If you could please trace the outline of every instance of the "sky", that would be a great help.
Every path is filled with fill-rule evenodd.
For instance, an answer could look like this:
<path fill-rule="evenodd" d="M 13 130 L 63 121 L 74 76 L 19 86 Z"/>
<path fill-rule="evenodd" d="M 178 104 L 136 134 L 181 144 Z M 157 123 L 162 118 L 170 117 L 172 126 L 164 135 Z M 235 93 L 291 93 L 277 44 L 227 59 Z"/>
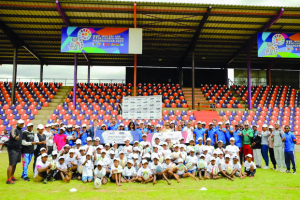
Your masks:
<path fill-rule="evenodd" d="M 216 4 L 244 5 L 250 5 L 273 6 L 280 6 L 295 7 L 300 6 L 300 0 L 138 0 L 137 2 L 162 2 L 191 3 Z M 67 85 L 71 84 L 74 76 L 73 71 L 73 66 L 44 66 L 44 81 L 52 81 L 55 79 L 58 81 L 65 83 L 68 78 Z M 125 71 L 126 71 L 125 67 L 113 67 L 95 66 L 91 68 L 91 79 L 125 79 L 126 74 Z M 39 75 L 39 65 L 18 65 L 17 77 L 22 79 L 22 81 L 30 81 L 30 78 L 36 78 L 38 81 Z M 0 65 L 0 81 L 11 80 L 12 76 L 12 65 Z M 87 76 L 87 66 L 78 66 L 78 77 L 79 81 L 86 82 Z M 233 70 L 230 70 L 228 74 L 229 74 L 229 78 L 233 78 Z M 114 82 L 118 82 L 121 80 L 114 80 Z M 131 0 L 120 0 L 123 1 L 133 1 Z M 96 82 L 99 80 L 95 80 L 91 82 Z"/>

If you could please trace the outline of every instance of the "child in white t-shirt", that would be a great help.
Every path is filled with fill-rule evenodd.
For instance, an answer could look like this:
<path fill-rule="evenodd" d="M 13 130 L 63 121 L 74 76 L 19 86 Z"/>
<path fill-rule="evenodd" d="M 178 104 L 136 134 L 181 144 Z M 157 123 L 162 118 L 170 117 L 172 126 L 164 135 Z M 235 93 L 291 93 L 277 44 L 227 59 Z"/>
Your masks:
<path fill-rule="evenodd" d="M 71 177 L 72 179 L 73 174 L 76 174 L 77 170 L 77 161 L 75 155 L 75 151 L 74 149 L 70 149 L 69 154 L 69 156 L 64 160 L 66 160 L 65 162 L 69 170 L 69 174 Z"/>
<path fill-rule="evenodd" d="M 142 160 L 142 167 L 138 170 L 137 174 L 138 178 L 137 180 L 143 184 L 153 181 L 153 178 L 151 170 L 148 167 L 148 161 L 146 160 Z M 149 176 L 149 178 L 145 180 L 144 178 L 144 174 L 147 173 Z"/>
<path fill-rule="evenodd" d="M 63 180 L 65 182 L 69 183 L 71 179 L 68 173 L 68 169 L 63 156 L 60 156 L 58 161 L 56 165 L 56 168 L 57 170 L 54 176 L 54 179 L 59 180 Z"/>
<path fill-rule="evenodd" d="M 245 170 L 243 174 L 244 177 L 249 176 L 251 178 L 253 178 L 256 172 L 256 166 L 254 162 L 252 160 L 252 156 L 253 155 L 250 154 L 246 155 L 247 160 L 244 163 Z"/>
<path fill-rule="evenodd" d="M 163 174 L 163 169 L 162 165 L 159 161 L 159 157 L 158 156 L 154 156 L 153 158 L 153 162 L 151 163 L 150 168 L 152 170 L 153 178 L 153 185 L 155 185 L 157 180 L 165 179 L 169 185 L 171 184 L 164 173 Z"/>
<path fill-rule="evenodd" d="M 128 160 L 127 162 L 127 166 L 124 169 L 122 174 L 123 178 L 127 183 L 130 182 L 135 182 L 137 179 L 137 173 L 134 167 L 133 168 L 134 161 L 132 160 Z"/>
<path fill-rule="evenodd" d="M 97 164 L 98 162 L 103 160 L 102 156 L 101 155 L 101 147 L 99 146 L 98 145 L 95 149 L 93 158 L 94 162 L 94 168 L 97 168 L 98 165 Z"/>
<path fill-rule="evenodd" d="M 212 172 L 214 168 L 218 169 L 216 170 L 219 171 L 219 169 L 217 165 L 216 166 L 216 161 L 214 157 L 213 156 L 210 160 L 210 163 L 207 167 L 207 175 L 208 173 L 207 179 L 217 179 L 221 178 L 217 175 L 219 174 L 213 174 Z"/>
<path fill-rule="evenodd" d="M 86 160 L 82 163 L 83 168 L 82 171 L 82 179 L 83 183 L 92 182 L 93 180 L 93 171 L 94 165 L 91 159 L 92 153 L 93 152 L 88 151 L 86 156 Z"/>
<path fill-rule="evenodd" d="M 113 165 L 111 166 L 110 179 L 110 180 L 113 184 L 115 181 L 116 185 L 121 186 L 121 178 L 122 178 L 121 176 L 123 172 L 123 170 L 122 166 L 119 165 L 119 160 L 118 158 L 114 158 Z"/>
<path fill-rule="evenodd" d="M 189 172 L 194 176 L 195 176 L 197 169 L 198 159 L 196 155 L 195 156 L 195 151 L 192 147 L 190 150 L 190 154 L 191 155 L 187 156 L 186 161 L 186 163 L 191 163 L 194 165 L 187 171 Z"/>
<path fill-rule="evenodd" d="M 203 176 L 204 181 L 207 177 L 207 162 L 205 160 L 205 156 L 206 155 L 202 154 L 200 155 L 200 159 L 197 165 L 199 178 L 201 181 Z M 199 163 L 200 161 L 204 163 L 204 166 L 203 167 L 198 165 L 200 164 Z"/>
<path fill-rule="evenodd" d="M 228 174 L 227 169 L 229 167 L 231 167 L 231 169 L 233 168 L 232 163 L 230 161 L 230 156 L 231 155 L 227 154 L 225 156 L 225 162 L 221 163 L 220 168 L 220 172 L 223 176 L 228 178 L 228 179 L 233 181 L 233 176 L 234 174 L 232 173 Z"/>
<path fill-rule="evenodd" d="M 175 173 L 176 169 L 177 168 L 172 166 L 174 165 L 176 166 L 175 164 L 171 162 L 171 157 L 167 156 L 165 159 L 165 163 L 162 164 L 163 171 L 167 178 L 169 179 L 174 178 L 176 179 L 179 184 L 180 181 L 179 176 Z"/>
<path fill-rule="evenodd" d="M 162 154 L 164 157 L 165 158 L 171 155 L 171 151 L 168 147 L 167 143 L 165 142 L 163 142 L 163 145 Z"/>
<path fill-rule="evenodd" d="M 234 177 L 244 178 L 243 177 L 241 171 L 241 165 L 239 161 L 239 159 L 237 155 L 236 154 L 233 158 L 233 163 L 232 161 L 233 169 L 233 173 Z"/>
<path fill-rule="evenodd" d="M 82 178 L 82 164 L 86 159 L 85 151 L 83 147 L 80 147 L 79 151 L 79 155 L 75 156 L 77 157 L 77 167 L 78 165 L 77 169 L 78 175 L 77 173 L 78 177 L 78 180 L 81 180 Z"/>
<path fill-rule="evenodd" d="M 131 142 L 129 141 L 131 140 L 127 139 L 123 142 L 125 142 L 125 145 L 123 149 L 126 157 L 128 157 L 130 153 L 134 152 L 133 151 L 133 148 L 132 147 L 129 143 Z"/>
<path fill-rule="evenodd" d="M 175 173 L 180 177 L 178 178 L 181 178 L 192 177 L 194 180 L 199 181 L 194 175 L 189 172 L 188 171 L 186 167 L 183 163 L 183 159 L 181 158 L 179 158 L 178 161 L 178 165 L 177 165 Z"/>
<path fill-rule="evenodd" d="M 106 170 L 103 166 L 103 162 L 102 161 L 98 161 L 97 164 L 97 166 L 94 171 L 94 178 L 96 181 L 96 178 L 99 178 L 101 181 L 104 186 L 107 182 L 108 181 L 106 175 Z"/>

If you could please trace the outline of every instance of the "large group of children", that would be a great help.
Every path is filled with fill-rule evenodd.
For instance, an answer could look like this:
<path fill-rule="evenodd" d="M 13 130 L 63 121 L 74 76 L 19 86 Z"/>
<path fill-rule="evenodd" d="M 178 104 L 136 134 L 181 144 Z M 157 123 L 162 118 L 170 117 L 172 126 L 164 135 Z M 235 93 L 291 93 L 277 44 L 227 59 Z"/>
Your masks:
<path fill-rule="evenodd" d="M 209 129 L 204 129 L 202 122 L 197 123 L 198 127 L 192 128 L 189 122 L 184 128 L 188 133 L 186 138 L 181 138 L 177 141 L 173 141 L 169 138 L 161 142 L 159 137 L 155 137 L 153 145 L 147 139 L 147 134 L 152 134 L 147 129 L 142 127 L 136 130 L 141 130 L 142 134 L 140 141 L 131 141 L 126 138 L 123 144 L 111 143 L 102 144 L 99 137 L 91 137 L 90 132 L 86 130 L 86 125 L 81 128 L 62 125 L 55 133 L 50 129 L 52 125 L 46 125 L 45 129 L 43 125 L 37 125 L 37 134 L 33 134 L 33 124 L 29 124 L 26 131 L 21 131 L 25 122 L 18 121 L 17 128 L 10 134 L 8 147 L 9 161 L 7 184 L 13 184 L 15 180 L 14 173 L 16 165 L 22 152 L 24 162 L 23 167 L 22 179 L 26 181 L 30 180 L 27 174 L 28 166 L 34 154 L 34 180 L 38 182 L 42 182 L 46 183 L 51 180 L 62 180 L 66 182 L 77 179 L 84 183 L 96 181 L 99 185 L 108 183 L 108 179 L 119 186 L 123 183 L 134 182 L 148 183 L 151 182 L 155 185 L 158 180 L 164 180 L 171 185 L 170 179 L 175 179 L 179 183 L 182 178 L 189 177 L 197 181 L 201 180 L 225 178 L 232 181 L 237 177 L 242 179 L 248 176 L 252 179 L 255 175 L 257 166 L 253 161 L 253 152 L 251 147 L 249 153 L 241 154 L 240 142 L 246 148 L 256 142 L 253 132 L 257 127 L 253 126 L 253 130 L 248 128 L 249 124 L 245 124 L 245 129 L 239 130 L 239 126 L 235 131 L 230 128 L 222 128 L 222 122 L 213 128 L 213 123 L 209 123 Z M 288 129 L 281 135 L 282 141 L 285 145 L 292 145 L 295 141 L 292 133 Z M 231 137 L 227 140 L 225 134 L 230 130 Z M 259 137 L 264 137 L 264 132 L 255 135 Z M 197 132 L 200 128 L 204 130 L 200 134 Z M 114 128 L 119 129 L 117 125 L 113 123 Z M 71 132 L 65 132 L 70 128 Z M 192 132 L 192 136 L 188 135 Z M 241 141 L 236 141 L 236 138 Z M 248 151 L 243 150 L 244 153 Z"/>

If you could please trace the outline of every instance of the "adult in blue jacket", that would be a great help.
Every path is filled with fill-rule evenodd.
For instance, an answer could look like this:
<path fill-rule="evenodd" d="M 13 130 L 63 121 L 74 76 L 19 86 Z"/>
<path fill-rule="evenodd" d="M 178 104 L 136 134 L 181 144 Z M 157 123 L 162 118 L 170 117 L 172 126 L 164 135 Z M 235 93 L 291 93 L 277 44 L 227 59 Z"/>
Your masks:
<path fill-rule="evenodd" d="M 285 132 L 282 137 L 282 141 L 283 141 L 285 145 L 284 149 L 285 157 L 285 162 L 287 169 L 286 173 L 290 173 L 290 163 L 292 163 L 293 167 L 293 174 L 296 174 L 296 166 L 294 154 L 295 146 L 296 142 L 296 138 L 294 134 L 291 131 L 290 133 L 290 129 L 289 125 L 286 125 L 284 128 L 284 132 Z"/>

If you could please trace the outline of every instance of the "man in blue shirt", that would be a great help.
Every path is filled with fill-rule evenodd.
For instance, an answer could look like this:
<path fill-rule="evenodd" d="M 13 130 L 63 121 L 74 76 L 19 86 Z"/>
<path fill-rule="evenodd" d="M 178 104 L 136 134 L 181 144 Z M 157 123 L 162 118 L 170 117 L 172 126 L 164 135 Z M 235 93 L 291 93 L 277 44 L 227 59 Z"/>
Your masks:
<path fill-rule="evenodd" d="M 154 125 L 151 124 L 150 129 L 151 130 L 148 130 L 149 135 L 150 134 L 157 133 L 157 131 L 155 129 Z"/>
<path fill-rule="evenodd" d="M 241 159 L 240 160 L 241 165 L 242 163 L 243 158 L 242 143 L 241 139 L 242 133 L 243 132 L 239 129 L 239 125 L 235 125 L 235 129 L 233 133 L 233 136 L 235 140 L 235 145 L 240 149 L 239 154 L 239 155 Z"/>
<path fill-rule="evenodd" d="M 199 137 L 204 138 L 203 133 L 204 135 L 203 129 L 201 123 L 201 121 L 198 121 L 197 124 L 197 128 L 195 128 L 193 134 L 194 132 L 196 144 L 198 144 L 198 139 L 201 138 Z"/>
<path fill-rule="evenodd" d="M 225 124 L 225 128 L 223 130 L 225 134 L 226 140 L 226 146 L 229 145 L 230 145 L 230 138 L 233 137 L 233 133 L 234 131 L 233 127 L 230 126 L 230 122 L 228 121 L 226 121 Z"/>
<path fill-rule="evenodd" d="M 81 139 L 82 145 L 83 146 L 87 144 L 87 138 L 89 135 L 88 130 L 87 132 L 86 127 L 82 127 L 84 128 L 80 131 L 80 130 L 80 126 L 75 126 L 75 130 L 78 134 L 79 130 L 80 132 L 79 137 Z"/>
<path fill-rule="evenodd" d="M 112 116 L 111 121 L 108 125 L 108 130 L 118 130 L 118 124 L 116 123 L 116 119 L 117 118 L 113 117 Z"/>
<path fill-rule="evenodd" d="M 142 136 L 143 134 L 147 134 L 148 130 L 148 129 L 144 127 L 144 123 L 145 122 L 141 121 L 139 123 L 139 128 L 135 130 L 137 130 L 139 134 L 139 139 L 140 143 L 142 140 Z"/>
<path fill-rule="evenodd" d="M 218 140 L 217 136 L 216 131 L 217 130 L 213 129 L 213 123 L 209 123 L 209 129 L 207 129 L 204 135 L 204 139 L 206 144 L 206 141 L 209 137 L 211 140 L 211 144 L 209 145 L 213 146 L 216 142 L 217 144 L 217 138 Z"/>
<path fill-rule="evenodd" d="M 294 154 L 294 150 L 296 142 L 296 138 L 294 134 L 291 131 L 290 133 L 290 129 L 289 125 L 286 125 L 284 128 L 284 132 L 285 132 L 282 137 L 282 141 L 284 142 L 285 146 L 284 150 L 285 156 L 285 161 L 287 169 L 286 172 L 289 173 L 290 173 L 290 164 L 292 161 L 293 169 L 293 174 L 296 175 L 296 167 Z"/>
<path fill-rule="evenodd" d="M 71 138 L 68 139 L 69 143 L 69 144 L 72 148 L 75 144 L 76 138 L 77 140 L 78 133 L 76 134 L 75 130 L 73 133 L 72 129 L 72 125 L 69 125 L 68 124 L 67 129 L 64 134 L 67 136 L 73 136 L 72 140 Z"/>
<path fill-rule="evenodd" d="M 223 123 L 221 122 L 218 123 L 218 128 L 214 129 L 216 130 L 217 138 L 218 136 L 218 141 L 220 141 L 220 139 L 223 143 L 223 148 L 227 147 L 226 146 L 226 142 L 225 131 L 222 127 Z M 216 143 L 214 145 L 216 149 L 218 147 L 218 143 Z"/>

